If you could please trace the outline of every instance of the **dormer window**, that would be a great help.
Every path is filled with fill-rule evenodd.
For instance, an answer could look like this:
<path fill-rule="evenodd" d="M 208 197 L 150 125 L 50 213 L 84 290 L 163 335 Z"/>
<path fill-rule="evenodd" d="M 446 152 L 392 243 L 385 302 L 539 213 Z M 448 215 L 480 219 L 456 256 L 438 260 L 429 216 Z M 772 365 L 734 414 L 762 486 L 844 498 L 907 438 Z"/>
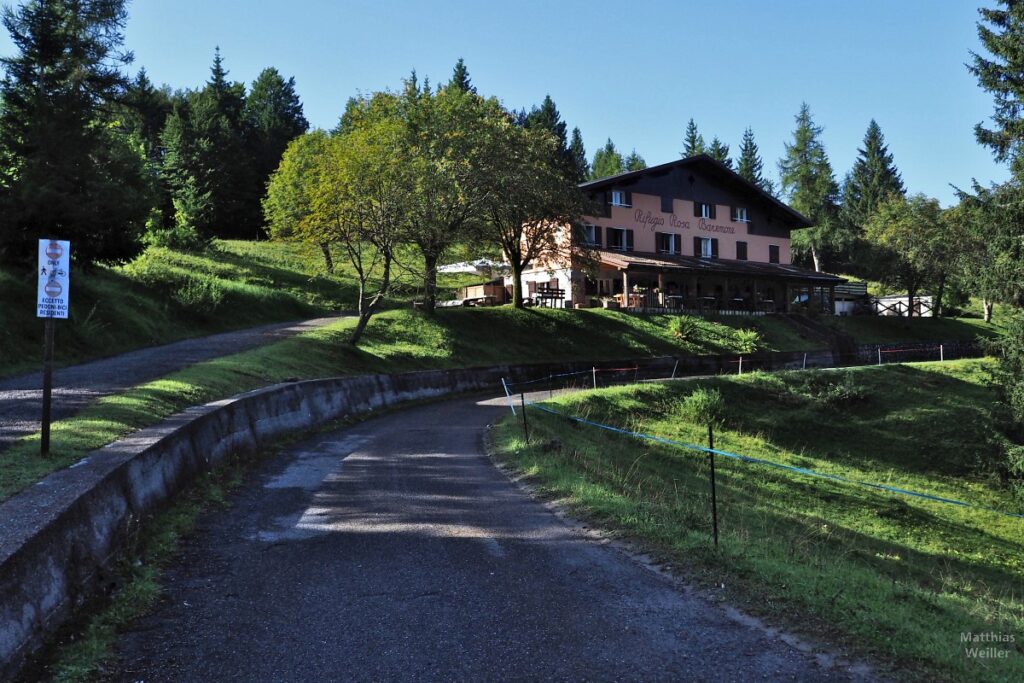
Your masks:
<path fill-rule="evenodd" d="M 610 202 L 612 206 L 627 207 L 631 207 L 631 201 L 630 193 L 618 190 L 613 190 L 610 194 Z"/>

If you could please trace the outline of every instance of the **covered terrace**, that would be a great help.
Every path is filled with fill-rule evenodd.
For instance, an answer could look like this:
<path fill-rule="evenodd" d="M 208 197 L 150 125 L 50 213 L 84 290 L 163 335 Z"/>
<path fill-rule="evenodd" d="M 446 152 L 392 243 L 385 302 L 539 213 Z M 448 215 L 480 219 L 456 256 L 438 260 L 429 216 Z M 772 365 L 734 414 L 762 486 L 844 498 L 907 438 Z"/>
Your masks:
<path fill-rule="evenodd" d="M 598 270 L 586 281 L 585 296 L 613 299 L 624 309 L 653 312 L 671 312 L 755 314 L 784 313 L 812 310 L 832 313 L 834 286 L 846 281 L 836 276 L 803 269 L 790 265 L 664 254 L 629 253 L 601 250 Z"/>

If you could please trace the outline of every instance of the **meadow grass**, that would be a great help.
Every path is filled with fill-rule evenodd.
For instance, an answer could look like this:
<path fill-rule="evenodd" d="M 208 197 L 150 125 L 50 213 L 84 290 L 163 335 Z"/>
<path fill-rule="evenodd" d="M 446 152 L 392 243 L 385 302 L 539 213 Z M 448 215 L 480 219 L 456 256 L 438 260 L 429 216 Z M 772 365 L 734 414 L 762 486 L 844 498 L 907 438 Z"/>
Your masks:
<path fill-rule="evenodd" d="M 39 434 L 22 439 L 0 454 L 0 500 L 8 498 L 51 472 L 74 463 L 91 451 L 134 431 L 153 424 L 185 408 L 282 381 L 345 375 L 550 361 L 620 359 L 691 353 L 730 353 L 735 351 L 734 326 L 700 320 L 699 333 L 685 340 L 676 339 L 668 330 L 667 316 L 638 316 L 612 311 L 517 310 L 509 308 L 443 310 L 432 316 L 406 309 L 384 311 L 373 318 L 358 349 L 347 344 L 354 320 L 345 319 L 270 345 L 201 363 L 99 400 L 74 416 L 52 424 L 50 456 L 39 457 Z"/>
<path fill-rule="evenodd" d="M 711 545 L 707 454 L 620 436 L 530 409 L 531 442 L 525 444 L 519 424 L 510 416 L 493 429 L 495 454 L 532 478 L 543 492 L 559 498 L 576 513 L 637 539 L 703 585 L 715 588 L 750 611 L 774 617 L 822 639 L 844 643 L 895 666 L 902 677 L 981 681 L 1024 680 L 1024 520 L 975 509 L 945 505 L 718 457 L 716 462 L 719 508 L 720 548 Z M 698 386 L 718 388 L 728 408 L 725 423 L 716 433 L 717 448 L 827 473 L 918 491 L 1018 513 L 1024 506 L 993 474 L 986 438 L 992 427 L 985 409 L 993 399 L 986 381 L 987 359 L 837 370 L 748 375 L 582 392 L 545 402 L 553 409 L 604 423 L 691 443 L 706 443 L 706 429 L 688 420 L 681 401 Z M 961 633 L 1014 634 L 1010 658 L 988 661 L 966 658 Z"/>

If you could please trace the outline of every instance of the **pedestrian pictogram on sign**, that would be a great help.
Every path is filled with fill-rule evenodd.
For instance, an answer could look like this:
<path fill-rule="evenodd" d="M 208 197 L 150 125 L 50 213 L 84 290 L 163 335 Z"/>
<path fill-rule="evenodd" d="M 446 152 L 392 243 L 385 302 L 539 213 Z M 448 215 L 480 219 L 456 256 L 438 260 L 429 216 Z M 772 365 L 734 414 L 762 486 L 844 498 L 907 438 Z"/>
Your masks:
<path fill-rule="evenodd" d="M 70 242 L 43 238 L 39 243 L 39 284 L 37 302 L 37 317 L 67 319 L 69 310 Z"/>

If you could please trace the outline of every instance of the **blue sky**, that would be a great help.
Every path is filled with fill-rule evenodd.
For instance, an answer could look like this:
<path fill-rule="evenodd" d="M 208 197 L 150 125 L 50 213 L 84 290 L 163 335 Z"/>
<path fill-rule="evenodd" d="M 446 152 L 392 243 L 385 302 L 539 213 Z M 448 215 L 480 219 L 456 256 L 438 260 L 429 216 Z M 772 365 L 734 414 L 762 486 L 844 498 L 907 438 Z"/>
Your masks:
<path fill-rule="evenodd" d="M 635 148 L 651 165 L 678 158 L 686 121 L 693 116 L 708 141 L 717 134 L 735 150 L 745 127 L 751 125 L 772 176 L 801 101 L 809 102 L 839 180 L 851 166 L 870 118 L 879 121 L 909 190 L 953 201 L 950 183 L 967 188 L 973 176 L 983 182 L 1005 179 L 1007 172 L 974 142 L 973 125 L 992 114 L 992 98 L 981 91 L 963 66 L 978 43 L 975 29 L 977 0 L 737 2 L 551 0 L 418 2 L 411 0 L 293 0 L 289 2 L 242 0 L 138 0 L 130 5 L 126 41 L 153 80 L 179 87 L 200 85 L 206 78 L 215 45 L 219 45 L 232 78 L 251 82 L 263 67 L 272 65 L 295 78 L 310 121 L 320 127 L 333 127 L 349 95 L 397 86 L 412 68 L 433 81 L 446 80 L 457 57 L 463 57 L 480 92 L 499 97 L 508 107 L 530 107 L 550 92 L 569 125 L 581 128 L 589 155 L 609 137 L 625 152 Z M 11 44 L 4 39 L 0 49 L 9 54 Z"/>

